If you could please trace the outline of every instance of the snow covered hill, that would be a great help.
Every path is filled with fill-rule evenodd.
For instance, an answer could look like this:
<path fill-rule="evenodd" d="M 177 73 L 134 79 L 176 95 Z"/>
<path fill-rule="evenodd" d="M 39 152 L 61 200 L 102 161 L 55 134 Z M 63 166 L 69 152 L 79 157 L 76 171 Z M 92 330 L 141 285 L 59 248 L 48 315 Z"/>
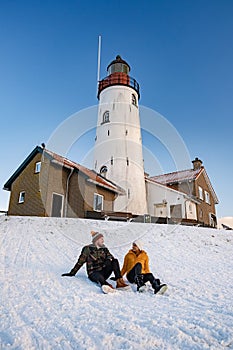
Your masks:
<path fill-rule="evenodd" d="M 1 256 L 1 275 L 0 279 L 1 289 L 0 349 L 15 349 L 20 350 L 37 349 L 87 350 L 146 349 L 201 349 L 233 349 L 233 282 L 232 258 L 233 254 L 233 233 L 229 231 L 177 226 L 110 222 L 85 220 L 24 217 L 8 217 L 0 216 Z M 69 271 L 74 265 L 83 245 L 90 243 L 90 233 L 92 229 L 102 231 L 105 236 L 105 243 L 122 264 L 124 255 L 130 249 L 132 240 L 140 237 L 150 258 L 151 271 L 170 287 L 164 296 L 149 293 L 137 294 L 133 285 L 130 292 L 120 291 L 110 295 L 103 294 L 100 288 L 87 279 L 84 266 L 75 277 L 61 277 L 61 273 Z"/>

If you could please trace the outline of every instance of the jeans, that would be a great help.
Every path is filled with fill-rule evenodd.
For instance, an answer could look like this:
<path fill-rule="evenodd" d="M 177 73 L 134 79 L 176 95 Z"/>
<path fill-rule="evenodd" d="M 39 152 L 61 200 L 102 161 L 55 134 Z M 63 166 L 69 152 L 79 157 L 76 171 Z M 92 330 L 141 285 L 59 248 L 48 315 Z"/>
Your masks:
<path fill-rule="evenodd" d="M 128 272 L 126 276 L 129 282 L 131 283 L 135 283 L 135 278 L 137 275 L 141 275 L 143 279 L 143 282 L 144 284 L 149 281 L 152 284 L 150 285 L 160 284 L 158 279 L 155 279 L 154 275 L 151 273 L 142 274 L 141 271 L 142 271 L 142 267 L 141 263 L 136 263 L 134 267 Z"/>
<path fill-rule="evenodd" d="M 116 280 L 117 279 L 121 278 L 120 268 L 119 263 L 117 259 L 112 259 L 114 260 L 107 260 L 102 270 L 98 271 L 95 271 L 88 276 L 91 281 L 94 282 L 99 283 L 102 285 L 100 286 L 107 284 L 106 280 L 109 278 L 113 271 L 115 275 Z"/>

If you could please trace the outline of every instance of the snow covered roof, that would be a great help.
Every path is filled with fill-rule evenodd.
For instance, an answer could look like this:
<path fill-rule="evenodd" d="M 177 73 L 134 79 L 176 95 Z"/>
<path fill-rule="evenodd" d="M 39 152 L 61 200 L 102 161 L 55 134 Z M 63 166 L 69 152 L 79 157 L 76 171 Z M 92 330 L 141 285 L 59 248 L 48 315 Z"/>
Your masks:
<path fill-rule="evenodd" d="M 211 192 L 215 202 L 217 205 L 219 201 L 210 181 L 210 180 L 204 167 L 199 168 L 201 169 L 190 169 L 163 174 L 156 176 L 149 177 L 149 179 L 158 183 L 168 186 L 170 186 L 184 182 L 191 181 L 195 181 L 202 172 L 204 176 L 207 184 Z"/>
<path fill-rule="evenodd" d="M 193 194 L 187 193 L 181 190 L 176 190 L 178 189 L 171 187 L 173 186 L 167 186 L 166 184 L 162 183 L 159 182 L 155 180 L 151 177 L 145 177 L 145 181 L 148 183 L 151 183 L 157 186 L 163 187 L 167 189 L 166 190 L 174 193 L 181 194 L 191 201 L 192 201 L 197 204 L 201 203 L 200 202 L 200 201 L 197 197 L 192 195 Z"/>
<path fill-rule="evenodd" d="M 20 174 L 32 160 L 36 154 L 40 153 L 54 161 L 62 166 L 69 167 L 77 170 L 83 173 L 87 177 L 87 181 L 108 189 L 116 193 L 121 194 L 125 191 L 111 181 L 105 178 L 98 174 L 93 170 L 91 170 L 75 162 L 68 159 L 49 150 L 43 148 L 37 145 L 34 149 L 18 168 L 10 178 L 4 185 L 4 189 L 10 191 L 11 189 L 11 185 Z"/>
<path fill-rule="evenodd" d="M 203 168 L 195 170 L 191 169 L 169 173 L 151 177 L 149 178 L 159 183 L 167 185 L 171 185 L 177 183 L 191 180 L 191 181 L 196 179 L 197 177 L 201 172 Z"/>
<path fill-rule="evenodd" d="M 87 168 L 80 164 L 70 160 L 53 152 L 46 149 L 45 148 L 44 153 L 50 156 L 56 161 L 63 166 L 67 166 L 71 168 L 76 169 L 80 171 L 85 175 L 88 177 L 88 181 L 111 190 L 117 193 L 121 193 L 123 190 L 118 186 L 111 181 L 105 178 L 99 174 L 94 171 Z"/>

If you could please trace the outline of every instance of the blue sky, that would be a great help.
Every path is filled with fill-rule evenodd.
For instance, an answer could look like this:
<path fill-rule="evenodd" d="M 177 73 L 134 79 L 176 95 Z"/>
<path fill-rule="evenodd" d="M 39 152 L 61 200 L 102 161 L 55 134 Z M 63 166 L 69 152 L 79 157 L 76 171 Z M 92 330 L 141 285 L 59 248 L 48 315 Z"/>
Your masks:
<path fill-rule="evenodd" d="M 202 159 L 220 202 L 217 208 L 218 217 L 233 216 L 233 187 L 230 180 L 233 173 L 232 151 L 233 109 L 233 2 L 229 0 L 141 1 L 47 1 L 1 0 L 0 5 L 0 41 L 1 45 L 0 66 L 0 105 L 1 131 L 0 135 L 1 155 L 0 183 L 1 188 L 19 165 L 36 145 L 47 141 L 58 125 L 74 113 L 83 109 L 97 104 L 96 91 L 98 35 L 102 35 L 101 68 L 101 77 L 106 76 L 106 66 L 119 54 L 131 65 L 131 75 L 140 83 L 141 93 L 140 104 L 159 112 L 175 127 L 183 139 L 189 151 L 191 159 L 197 156 Z M 87 151 L 93 145 L 93 132 L 89 132 L 79 142 L 76 153 L 71 155 L 73 160 L 81 161 Z M 143 142 L 159 160 L 164 161 L 165 156 L 158 142 L 151 140 L 148 134 L 143 133 Z M 6 209 L 8 204 L 8 194 L 0 190 L 0 210 Z M 172 164 L 168 161 L 164 167 L 164 171 L 173 171 Z M 145 163 L 146 171 L 148 166 L 151 174 L 153 168 Z"/>

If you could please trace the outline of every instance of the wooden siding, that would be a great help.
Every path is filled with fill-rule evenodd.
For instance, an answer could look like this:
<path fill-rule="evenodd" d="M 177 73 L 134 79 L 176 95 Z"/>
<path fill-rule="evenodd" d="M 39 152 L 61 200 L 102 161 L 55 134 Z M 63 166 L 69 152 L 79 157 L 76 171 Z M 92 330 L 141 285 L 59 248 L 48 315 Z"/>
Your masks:
<path fill-rule="evenodd" d="M 53 193 L 59 194 L 64 196 L 64 202 L 62 216 L 77 218 L 85 218 L 85 211 L 93 211 L 94 192 L 104 196 L 104 210 L 109 211 L 113 211 L 113 202 L 116 196 L 113 192 L 87 181 L 87 176 L 76 170 L 71 173 L 71 169 L 56 163 L 38 153 L 16 179 L 12 185 L 8 213 L 9 215 L 30 216 L 51 216 L 52 212 L 52 207 Z M 19 195 L 21 191 L 25 191 L 25 199 L 24 203 L 18 203 Z M 35 163 L 41 161 L 41 169 L 40 173 L 35 173 Z"/>
<path fill-rule="evenodd" d="M 41 154 L 37 154 L 34 158 L 22 172 L 17 178 L 12 185 L 11 193 L 8 212 L 9 215 L 36 216 L 45 216 L 45 210 L 41 196 L 39 181 L 40 177 L 40 173 L 35 173 L 35 164 L 41 160 Z M 19 195 L 21 191 L 25 191 L 25 201 L 22 203 L 18 203 Z"/>

